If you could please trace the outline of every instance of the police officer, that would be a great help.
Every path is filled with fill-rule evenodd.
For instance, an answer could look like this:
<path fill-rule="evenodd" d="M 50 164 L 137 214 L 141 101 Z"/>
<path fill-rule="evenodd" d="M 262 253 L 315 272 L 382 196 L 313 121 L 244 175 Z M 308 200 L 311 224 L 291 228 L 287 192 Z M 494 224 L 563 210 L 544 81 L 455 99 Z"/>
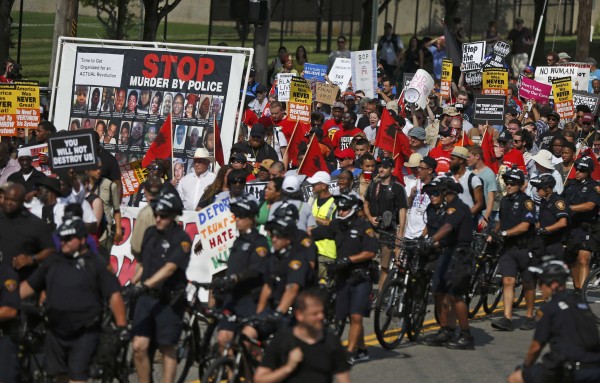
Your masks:
<path fill-rule="evenodd" d="M 60 378 L 66 375 L 70 381 L 86 381 L 89 377 L 89 367 L 97 349 L 101 328 L 101 320 L 106 302 L 108 302 L 120 332 L 121 341 L 127 339 L 125 308 L 120 291 L 120 285 L 108 262 L 97 254 L 90 251 L 86 244 L 87 232 L 83 220 L 74 218 L 65 220 L 57 230 L 60 241 L 60 254 L 53 255 L 40 265 L 27 280 L 20 284 L 20 298 L 31 296 L 35 292 L 46 291 L 47 296 L 45 302 L 48 309 L 48 330 L 45 341 L 46 371 L 52 377 Z"/>
<path fill-rule="evenodd" d="M 227 264 L 226 277 L 214 279 L 212 285 L 215 290 L 225 290 L 224 307 L 240 317 L 247 318 L 255 315 L 260 292 L 264 283 L 264 277 L 268 260 L 269 247 L 267 238 L 257 232 L 256 225 L 256 216 L 259 211 L 257 201 L 248 196 L 241 196 L 230 201 L 230 210 L 235 215 L 236 227 L 239 233 L 231 249 Z M 234 324 L 225 320 L 219 324 L 218 342 L 222 346 L 233 339 Z"/>
<path fill-rule="evenodd" d="M 579 291 L 583 283 L 589 274 L 591 252 L 596 251 L 598 247 L 598 227 L 597 222 L 600 203 L 600 184 L 592 179 L 591 175 L 594 169 L 594 162 L 592 158 L 585 156 L 575 161 L 576 176 L 574 180 L 568 180 L 564 191 L 563 196 L 570 206 L 571 221 L 572 225 L 567 243 L 565 255 L 565 261 L 571 268 L 574 288 Z"/>
<path fill-rule="evenodd" d="M 372 279 L 375 277 L 370 270 L 379 245 L 375 232 L 370 223 L 362 216 L 363 202 L 357 192 L 347 190 L 340 190 L 340 194 L 335 196 L 336 210 L 336 217 L 329 226 L 321 226 L 314 229 L 312 233 L 314 239 L 334 238 L 337 246 L 336 275 L 336 319 L 343 320 L 350 315 L 350 329 L 347 349 L 350 363 L 367 360 L 369 356 L 364 343 L 363 317 L 369 315 L 371 307 L 370 297 L 372 290 Z"/>
<path fill-rule="evenodd" d="M 441 254 L 437 261 L 436 267 L 433 278 L 433 289 L 440 314 L 439 318 L 441 329 L 437 334 L 425 340 L 426 345 L 437 346 L 445 346 L 451 349 L 474 349 L 474 341 L 470 331 L 468 317 L 468 309 L 464 300 L 464 296 L 468 290 L 472 267 L 473 254 L 471 248 L 471 244 L 473 237 L 473 217 L 469 207 L 457 196 L 463 192 L 462 185 L 456 182 L 449 176 L 439 177 L 434 186 L 429 186 L 427 190 L 433 196 L 438 192 L 446 204 L 441 226 L 436 232 L 430 233 L 425 245 L 424 251 L 429 251 L 435 247 L 441 249 Z M 451 305 L 456 314 L 460 328 L 460 335 L 456 338 L 452 337 L 451 325 L 449 317 L 449 309 Z"/>
<path fill-rule="evenodd" d="M 20 301 L 18 289 L 18 276 L 15 271 L 0 262 L 0 361 L 0 382 L 9 383 L 18 382 L 19 370 L 17 354 L 18 350 L 12 336 L 17 326 L 17 318 L 20 307 Z"/>
<path fill-rule="evenodd" d="M 177 368 L 176 345 L 181 334 L 185 302 L 185 288 L 187 284 L 186 271 L 190 259 L 191 240 L 184 230 L 177 225 L 176 217 L 182 214 L 183 204 L 177 193 L 168 192 L 160 196 L 154 208 L 156 225 L 146 230 L 142 244 L 140 259 L 142 269 L 141 286 L 133 291 L 133 296 L 140 295 L 135 310 L 133 324 L 133 348 L 135 365 L 139 380 L 144 383 L 150 382 L 151 376 L 150 360 L 148 352 L 151 341 L 155 342 L 163 355 L 163 382 L 173 382 Z"/>
<path fill-rule="evenodd" d="M 525 180 L 523 172 L 514 166 L 502 175 L 506 188 L 506 195 L 500 201 L 499 220 L 492 235 L 488 237 L 488 242 L 494 238 L 503 242 L 499 260 L 499 272 L 502 276 L 503 288 L 504 316 L 497 320 L 492 321 L 492 327 L 499 330 L 510 331 L 514 329 L 512 322 L 512 313 L 516 275 L 520 272 L 523 283 L 527 311 L 525 322 L 521 325 L 521 330 L 531 330 L 534 326 L 533 314 L 535 286 L 532 275 L 528 270 L 532 258 L 530 250 L 530 245 L 534 237 L 535 229 L 535 208 L 533 200 L 522 191 Z"/>
<path fill-rule="evenodd" d="M 569 220 L 569 207 L 566 201 L 553 191 L 556 184 L 555 178 L 550 174 L 543 174 L 538 177 L 530 180 L 530 184 L 536 188 L 537 193 L 541 199 L 539 210 L 538 224 L 536 230 L 537 237 L 535 243 L 540 242 L 542 252 L 541 256 L 547 255 L 551 255 L 558 259 L 562 259 L 564 251 L 563 243 L 565 242 L 568 230 Z"/>
<path fill-rule="evenodd" d="M 569 273 L 567 266 L 560 260 L 546 261 L 541 267 L 530 270 L 539 276 L 539 288 L 546 303 L 537 312 L 537 322 L 534 336 L 523 365 L 511 374 L 508 379 L 509 383 L 573 382 L 578 383 L 600 381 L 600 339 L 598 327 L 588 305 L 582 301 L 579 295 L 567 291 L 565 286 Z M 550 345 L 550 352 L 543 356 L 543 363 L 535 363 L 546 343 Z"/>

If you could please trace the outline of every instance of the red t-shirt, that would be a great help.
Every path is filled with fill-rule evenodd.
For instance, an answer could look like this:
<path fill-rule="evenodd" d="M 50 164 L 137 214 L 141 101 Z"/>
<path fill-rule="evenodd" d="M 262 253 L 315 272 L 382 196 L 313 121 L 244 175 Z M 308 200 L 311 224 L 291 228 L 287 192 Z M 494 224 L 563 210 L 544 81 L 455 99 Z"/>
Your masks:
<path fill-rule="evenodd" d="M 343 129 L 339 129 L 335 134 L 332 140 L 334 150 L 338 148 L 342 150 L 349 148 L 352 140 L 355 136 L 363 132 L 361 129 L 354 127 L 348 130 Z"/>
<path fill-rule="evenodd" d="M 323 124 L 323 130 L 324 136 L 329 136 L 329 138 L 333 141 L 334 136 L 336 132 L 340 129 L 342 129 L 342 122 L 336 123 L 334 118 L 332 118 L 328 120 Z"/>
<path fill-rule="evenodd" d="M 445 173 L 449 171 L 450 161 L 450 156 L 453 150 L 451 149 L 447 151 L 443 150 L 441 146 L 439 146 L 434 148 L 430 151 L 429 156 L 435 159 L 438 163 L 436 168 L 436 172 L 441 174 Z"/>
<path fill-rule="evenodd" d="M 511 168 L 513 164 L 516 164 L 518 168 L 526 174 L 527 174 L 527 171 L 522 153 L 518 149 L 514 148 L 507 153 L 503 156 L 502 160 L 502 164 L 510 168 Z"/>

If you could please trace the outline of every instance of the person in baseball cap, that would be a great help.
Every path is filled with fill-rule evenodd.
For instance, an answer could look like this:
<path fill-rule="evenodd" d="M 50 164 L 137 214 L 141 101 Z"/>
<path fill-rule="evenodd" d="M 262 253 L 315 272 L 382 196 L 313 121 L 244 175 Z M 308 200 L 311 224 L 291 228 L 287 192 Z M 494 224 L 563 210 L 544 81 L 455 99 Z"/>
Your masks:
<path fill-rule="evenodd" d="M 331 182 L 331 178 L 330 174 L 324 171 L 318 171 L 311 177 L 307 178 L 307 182 L 312 185 L 314 185 L 318 183 L 322 183 L 328 186 L 329 186 Z"/>

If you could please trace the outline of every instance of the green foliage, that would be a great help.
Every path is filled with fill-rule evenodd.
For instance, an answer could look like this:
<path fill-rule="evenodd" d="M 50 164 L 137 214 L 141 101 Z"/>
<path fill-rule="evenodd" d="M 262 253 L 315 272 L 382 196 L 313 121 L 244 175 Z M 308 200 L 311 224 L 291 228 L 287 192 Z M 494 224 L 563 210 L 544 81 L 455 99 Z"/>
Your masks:
<path fill-rule="evenodd" d="M 128 11 L 130 0 L 80 0 L 81 5 L 95 8 L 97 13 L 96 15 L 98 20 L 104 28 L 104 37 L 108 39 L 121 40 L 128 38 L 128 33 L 134 26 L 133 22 L 134 14 Z"/>

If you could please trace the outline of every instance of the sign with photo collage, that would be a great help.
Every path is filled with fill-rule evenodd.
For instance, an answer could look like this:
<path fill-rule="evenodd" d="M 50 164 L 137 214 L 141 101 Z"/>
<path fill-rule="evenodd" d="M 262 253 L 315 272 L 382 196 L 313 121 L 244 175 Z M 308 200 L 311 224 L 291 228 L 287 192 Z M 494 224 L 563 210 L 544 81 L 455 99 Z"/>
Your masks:
<path fill-rule="evenodd" d="M 100 143 L 104 149 L 114 154 L 120 165 L 129 164 L 142 159 L 157 135 L 166 117 L 171 113 L 173 117 L 173 161 L 180 177 L 192 168 L 192 158 L 197 148 L 206 148 L 212 155 L 214 148 L 214 124 L 222 124 L 232 65 L 232 55 L 124 48 L 107 48 L 78 46 L 77 51 L 68 130 L 93 129 L 100 135 Z"/>

